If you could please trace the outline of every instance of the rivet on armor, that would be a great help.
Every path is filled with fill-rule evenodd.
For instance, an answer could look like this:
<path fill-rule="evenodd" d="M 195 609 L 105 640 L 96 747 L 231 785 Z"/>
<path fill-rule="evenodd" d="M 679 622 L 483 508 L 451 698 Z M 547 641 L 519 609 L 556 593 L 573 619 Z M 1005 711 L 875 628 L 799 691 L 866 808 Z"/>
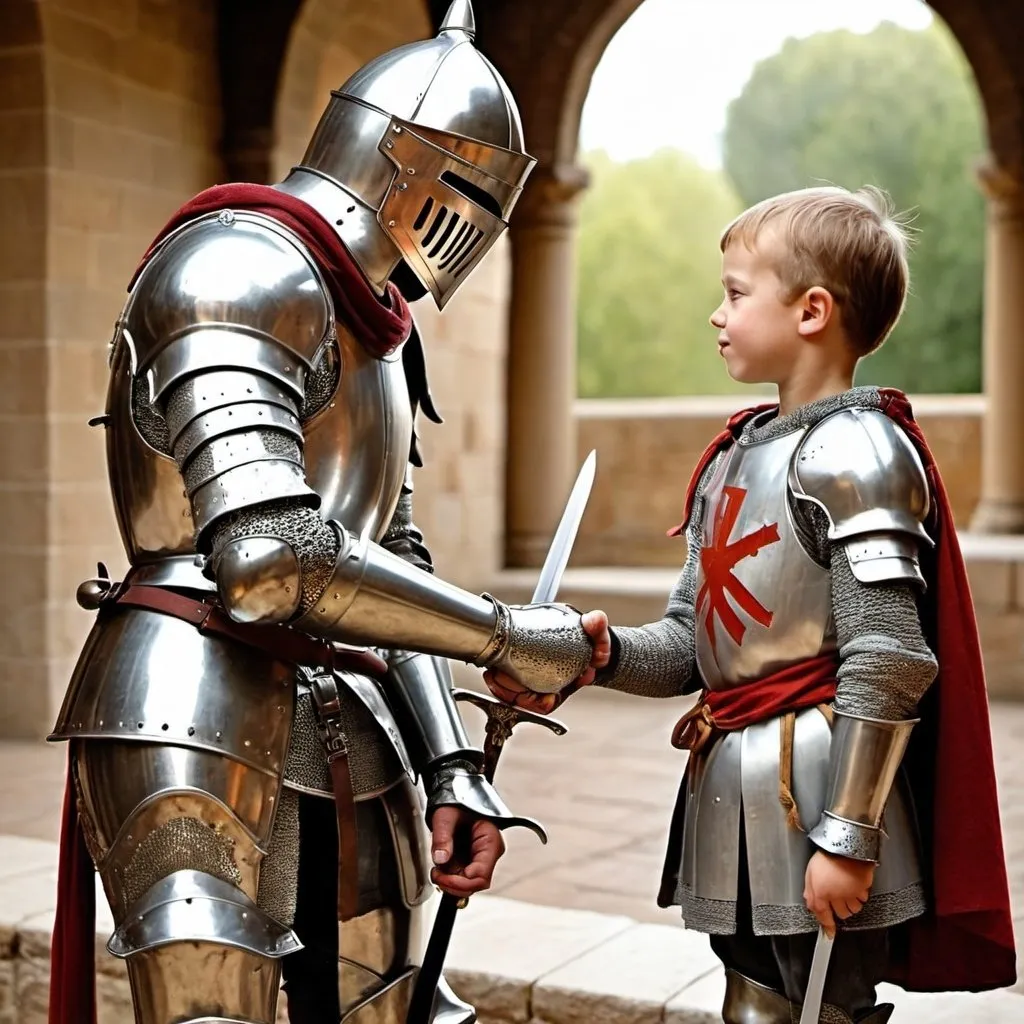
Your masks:
<path fill-rule="evenodd" d="M 219 741 L 222 737 L 222 732 L 218 730 L 215 734 L 215 738 Z"/>
<path fill-rule="evenodd" d="M 408 187 L 408 183 L 404 182 L 403 182 L 398 185 L 398 189 L 401 191 L 405 191 Z"/>
<path fill-rule="evenodd" d="M 190 736 L 194 736 L 195 732 L 196 731 L 194 726 L 189 726 L 187 730 L 187 734 Z"/>
<path fill-rule="evenodd" d="M 144 727 L 144 723 L 140 721 L 140 722 L 137 723 L 137 727 L 140 729 L 142 729 Z"/>
<path fill-rule="evenodd" d="M 351 205 L 347 208 L 347 212 L 350 213 L 354 212 L 356 208 L 355 205 Z"/>
<path fill-rule="evenodd" d="M 161 727 L 162 731 L 167 731 L 169 728 L 169 724 L 167 723 L 163 723 Z"/>
<path fill-rule="evenodd" d="M 229 210 L 222 210 L 218 216 L 218 222 L 224 225 L 228 225 L 232 224 L 235 218 L 233 212 Z"/>
<path fill-rule="evenodd" d="M 391 149 L 393 148 L 393 144 L 390 140 L 385 143 L 386 148 Z"/>
<path fill-rule="evenodd" d="M 394 227 L 395 225 L 395 221 L 393 220 L 389 220 L 388 222 L 388 226 L 390 227 Z"/>
<path fill-rule="evenodd" d="M 244 746 L 248 748 L 251 747 L 251 741 L 247 739 L 244 742 Z"/>
<path fill-rule="evenodd" d="M 410 175 L 414 175 L 417 173 L 416 172 L 415 168 L 409 167 L 406 172 Z"/>

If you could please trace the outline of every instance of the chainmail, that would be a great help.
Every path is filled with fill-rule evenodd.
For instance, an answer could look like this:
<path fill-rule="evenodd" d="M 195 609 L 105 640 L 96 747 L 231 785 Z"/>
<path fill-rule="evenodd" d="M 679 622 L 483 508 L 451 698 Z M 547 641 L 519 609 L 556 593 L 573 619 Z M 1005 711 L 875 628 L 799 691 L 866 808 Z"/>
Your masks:
<path fill-rule="evenodd" d="M 201 819 L 189 816 L 180 816 L 171 819 L 147 834 L 136 849 L 124 871 L 123 882 L 123 898 L 128 908 L 143 895 L 159 880 L 177 871 L 188 869 L 202 871 L 238 887 L 242 878 L 234 859 L 234 842 Z"/>
<path fill-rule="evenodd" d="M 334 334 L 326 347 L 320 361 L 309 373 L 306 378 L 300 417 L 305 422 L 322 409 L 335 394 L 340 380 L 341 370 L 341 360 L 336 338 Z"/>
<path fill-rule="evenodd" d="M 368 709 L 341 684 L 339 684 L 340 712 L 350 754 L 349 767 L 354 795 L 361 797 L 380 793 L 391 786 L 401 775 L 403 770 L 393 749 Z M 298 691 L 291 743 L 285 769 L 285 783 L 306 791 L 328 795 L 333 793 L 333 787 L 318 729 L 312 696 L 304 685 Z"/>
<path fill-rule="evenodd" d="M 148 381 L 144 375 L 136 375 L 132 381 L 132 413 L 134 421 L 141 435 L 152 448 L 167 456 L 171 455 L 170 437 L 166 420 L 150 402 Z"/>
<path fill-rule="evenodd" d="M 844 930 L 858 931 L 892 927 L 922 915 L 927 908 L 923 886 L 918 882 L 897 891 L 874 894 L 857 914 L 843 922 L 841 926 Z M 737 923 L 736 902 L 695 896 L 679 882 L 672 903 L 679 906 L 687 928 L 709 934 L 735 935 Z M 752 908 L 752 924 L 755 935 L 793 935 L 817 931 L 818 922 L 805 905 L 757 905 Z"/>
<path fill-rule="evenodd" d="M 284 925 L 290 927 L 293 923 L 297 897 L 299 849 L 299 797 L 295 792 L 283 787 L 279 791 L 277 809 L 266 855 L 261 863 L 256 903 L 263 911 Z"/>
<path fill-rule="evenodd" d="M 301 586 L 300 612 L 304 613 L 310 609 L 326 588 L 333 574 L 338 551 L 338 540 L 336 534 L 323 520 L 318 510 L 301 505 L 298 499 L 290 498 L 268 502 L 242 510 L 224 517 L 215 523 L 210 543 L 214 566 L 220 552 L 231 541 L 254 536 L 268 536 L 280 538 L 289 544 L 295 552 L 299 562 Z"/>
<path fill-rule="evenodd" d="M 173 436 L 178 437 L 185 426 L 191 420 L 194 413 L 195 403 L 194 393 L 196 378 L 193 376 L 173 388 L 164 403 L 164 415 L 168 428 Z M 181 458 L 180 454 L 176 457 Z"/>
<path fill-rule="evenodd" d="M 695 672 L 694 615 L 697 576 L 702 537 L 704 490 L 722 456 L 718 456 L 709 465 L 698 482 L 691 514 L 686 531 L 687 556 L 681 573 L 670 595 L 665 615 L 658 622 L 639 627 L 616 627 L 612 629 L 612 656 L 607 668 L 598 673 L 596 685 L 636 695 L 655 698 L 675 697 L 697 689 L 700 684 Z"/>

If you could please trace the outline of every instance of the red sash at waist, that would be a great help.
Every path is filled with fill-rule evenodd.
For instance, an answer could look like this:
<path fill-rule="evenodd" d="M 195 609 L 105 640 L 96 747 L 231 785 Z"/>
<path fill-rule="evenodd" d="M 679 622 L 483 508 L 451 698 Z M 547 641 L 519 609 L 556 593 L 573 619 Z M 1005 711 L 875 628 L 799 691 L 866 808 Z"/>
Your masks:
<path fill-rule="evenodd" d="M 766 677 L 724 690 L 703 691 L 696 705 L 679 720 L 672 732 L 672 746 L 698 753 L 719 733 L 735 731 L 769 719 L 830 702 L 835 698 L 838 661 L 836 654 L 831 653 L 786 667 Z"/>

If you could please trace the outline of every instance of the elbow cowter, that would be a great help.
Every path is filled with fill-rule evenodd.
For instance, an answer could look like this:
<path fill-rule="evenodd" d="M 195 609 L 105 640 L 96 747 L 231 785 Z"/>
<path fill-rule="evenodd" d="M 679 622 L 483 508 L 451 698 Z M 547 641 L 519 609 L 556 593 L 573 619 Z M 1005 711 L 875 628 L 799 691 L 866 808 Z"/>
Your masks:
<path fill-rule="evenodd" d="M 216 561 L 216 580 L 221 601 L 228 614 L 237 622 L 274 624 L 288 622 L 298 610 L 302 591 L 299 559 L 292 545 L 280 538 L 255 536 L 231 540 L 222 548 Z"/>

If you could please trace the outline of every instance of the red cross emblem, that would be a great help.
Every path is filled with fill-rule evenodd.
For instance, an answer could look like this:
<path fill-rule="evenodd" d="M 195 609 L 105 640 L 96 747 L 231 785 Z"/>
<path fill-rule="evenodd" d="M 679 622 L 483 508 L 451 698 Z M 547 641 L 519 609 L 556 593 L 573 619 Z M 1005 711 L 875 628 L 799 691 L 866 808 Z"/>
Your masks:
<path fill-rule="evenodd" d="M 705 579 L 695 599 L 699 614 L 708 602 L 705 627 L 712 649 L 717 659 L 717 651 L 714 621 L 716 613 L 726 632 L 737 645 L 741 645 L 747 627 L 733 608 L 730 599 L 760 625 L 767 627 L 771 624 L 773 616 L 733 574 L 734 567 L 744 558 L 755 557 L 762 548 L 780 540 L 777 523 L 767 524 L 730 544 L 729 540 L 747 493 L 746 489 L 725 486 L 714 514 L 711 544 L 703 547 L 699 555 Z"/>

